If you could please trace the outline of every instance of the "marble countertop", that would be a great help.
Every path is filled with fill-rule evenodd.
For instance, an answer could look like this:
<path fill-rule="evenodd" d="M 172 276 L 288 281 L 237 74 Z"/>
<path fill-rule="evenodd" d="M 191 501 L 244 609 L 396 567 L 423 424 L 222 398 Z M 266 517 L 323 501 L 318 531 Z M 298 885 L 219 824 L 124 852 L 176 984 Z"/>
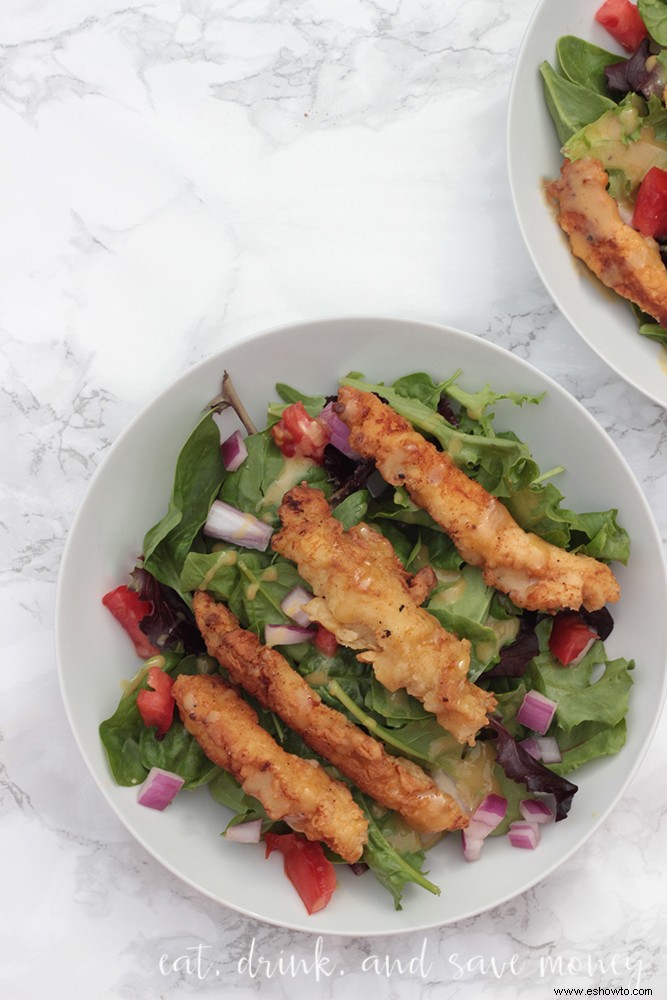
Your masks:
<path fill-rule="evenodd" d="M 377 990 L 391 998 L 549 998 L 559 986 L 650 988 L 657 997 L 667 996 L 666 720 L 620 804 L 588 843 L 545 882 L 493 911 L 449 927 L 391 938 L 323 939 L 254 922 L 201 897 L 165 870 L 130 837 L 96 789 L 70 734 L 59 693 L 52 634 L 57 573 L 68 529 L 91 475 L 110 444 L 143 404 L 190 365 L 256 330 L 306 318 L 360 314 L 393 315 L 446 323 L 488 339 L 536 365 L 575 395 L 614 439 L 646 493 L 664 540 L 667 533 L 666 421 L 664 411 L 621 380 L 578 337 L 550 301 L 527 255 L 512 211 L 505 158 L 507 94 L 516 53 L 536 0 L 298 0 L 62 0 L 6 0 L 0 11 L 1 330 L 3 459 L 0 715 L 0 1000 L 136 1000 L 198 996 L 342 997 Z M 288 959 L 306 964 L 292 977 Z"/>

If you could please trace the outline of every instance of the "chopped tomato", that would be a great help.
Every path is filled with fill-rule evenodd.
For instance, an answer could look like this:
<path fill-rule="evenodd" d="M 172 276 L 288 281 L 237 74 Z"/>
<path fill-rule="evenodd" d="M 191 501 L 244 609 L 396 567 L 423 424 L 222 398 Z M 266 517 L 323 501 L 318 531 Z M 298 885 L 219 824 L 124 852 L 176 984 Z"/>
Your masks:
<path fill-rule="evenodd" d="M 313 641 L 316 648 L 323 654 L 329 657 L 333 657 L 337 651 L 338 643 L 335 635 L 330 631 L 320 624 L 318 624 L 316 633 Z"/>
<path fill-rule="evenodd" d="M 148 681 L 149 689 L 141 689 L 137 696 L 137 706 L 143 721 L 147 727 L 157 726 L 157 736 L 163 736 L 171 726 L 174 711 L 175 701 L 171 693 L 171 689 L 174 683 L 173 679 L 158 666 L 148 668 Z"/>
<path fill-rule="evenodd" d="M 628 0 L 605 0 L 595 15 L 595 20 L 602 25 L 619 44 L 628 51 L 633 52 L 648 35 L 647 30 L 636 5 Z"/>
<path fill-rule="evenodd" d="M 657 167 L 652 167 L 645 176 L 640 186 L 635 205 L 632 222 L 633 226 L 645 235 L 657 238 L 667 238 L 667 172 Z"/>
<path fill-rule="evenodd" d="M 309 415 L 302 402 L 299 401 L 286 407 L 278 423 L 272 426 L 271 432 L 275 442 L 285 457 L 297 456 L 311 458 L 320 465 L 323 461 L 324 449 L 330 438 L 329 428 L 320 420 Z"/>
<path fill-rule="evenodd" d="M 148 615 L 152 613 L 153 607 L 152 602 L 142 600 L 137 593 L 125 585 L 121 585 L 108 593 L 101 599 L 103 603 L 120 623 L 133 641 L 137 655 L 144 660 L 159 653 L 159 649 L 153 645 L 139 627 L 139 623 Z"/>
<path fill-rule="evenodd" d="M 285 872 L 304 903 L 310 915 L 324 908 L 328 903 L 336 886 L 336 877 L 333 864 L 326 858 L 321 843 L 307 840 L 305 837 L 294 834 L 277 834 L 269 832 L 265 836 L 267 858 L 274 850 L 278 850 L 283 854 Z"/>
<path fill-rule="evenodd" d="M 555 616 L 549 641 L 549 649 L 558 660 L 565 666 L 571 665 L 581 657 L 594 640 L 598 638 L 597 633 L 587 625 L 577 612 L 561 612 Z"/>

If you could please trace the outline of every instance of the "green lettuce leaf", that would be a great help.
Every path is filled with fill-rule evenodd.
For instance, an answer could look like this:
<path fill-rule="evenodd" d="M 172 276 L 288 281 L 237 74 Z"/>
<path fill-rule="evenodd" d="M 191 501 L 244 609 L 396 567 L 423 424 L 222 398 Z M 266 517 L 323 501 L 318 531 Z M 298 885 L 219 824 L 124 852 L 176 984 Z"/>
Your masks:
<path fill-rule="evenodd" d="M 173 487 L 167 513 L 146 535 L 143 544 L 144 568 L 160 582 L 174 589 L 186 600 L 185 596 L 180 590 L 180 576 L 186 556 L 193 549 L 201 551 L 206 548 L 200 533 L 222 483 L 225 472 L 220 450 L 220 434 L 211 411 L 202 418 L 182 449 L 177 462 Z"/>

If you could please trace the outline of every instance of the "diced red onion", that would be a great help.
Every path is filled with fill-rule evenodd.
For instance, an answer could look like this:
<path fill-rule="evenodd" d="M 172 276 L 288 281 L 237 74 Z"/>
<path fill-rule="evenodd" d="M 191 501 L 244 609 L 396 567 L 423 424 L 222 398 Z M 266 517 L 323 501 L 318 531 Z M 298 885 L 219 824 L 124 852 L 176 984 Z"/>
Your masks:
<path fill-rule="evenodd" d="M 474 839 L 483 839 L 491 833 L 502 822 L 507 810 L 507 801 L 504 797 L 491 793 L 486 796 L 474 812 L 466 829 L 470 836 Z"/>
<path fill-rule="evenodd" d="M 265 551 L 273 533 L 273 528 L 253 515 L 242 511 L 219 500 L 215 500 L 210 509 L 208 517 L 203 529 L 205 534 L 243 547 Z"/>
<path fill-rule="evenodd" d="M 510 824 L 508 833 L 508 837 L 512 846 L 525 849 L 535 849 L 538 845 L 540 841 L 540 829 L 536 822 L 516 821 Z"/>
<path fill-rule="evenodd" d="M 517 720 L 528 728 L 544 736 L 549 727 L 557 708 L 557 703 L 535 690 L 529 690 L 525 696 L 517 714 Z"/>
<path fill-rule="evenodd" d="M 221 445 L 221 452 L 224 466 L 226 470 L 231 472 L 236 471 L 247 457 L 248 453 L 246 444 L 240 431 L 236 430 L 232 435 L 224 440 Z"/>
<path fill-rule="evenodd" d="M 242 843 L 259 843 L 261 838 L 262 819 L 257 819 L 228 827 L 224 834 L 225 838 L 231 841 Z"/>
<path fill-rule="evenodd" d="M 528 799 L 520 801 L 519 806 L 520 813 L 526 821 L 539 824 L 549 822 L 554 819 L 555 815 L 554 811 L 543 801 L 539 799 Z"/>
<path fill-rule="evenodd" d="M 464 858 L 468 862 L 472 862 L 480 859 L 482 847 L 484 842 L 483 838 L 479 838 L 471 836 L 467 829 L 462 831 L 462 841 Z"/>
<path fill-rule="evenodd" d="M 327 427 L 329 431 L 330 437 L 329 443 L 347 457 L 354 460 L 358 460 L 362 457 L 350 447 L 349 440 L 350 431 L 348 427 L 333 409 L 334 403 L 328 403 L 321 412 L 318 419 L 322 421 Z"/>
<path fill-rule="evenodd" d="M 302 606 L 314 598 L 313 593 L 298 585 L 290 591 L 283 599 L 280 603 L 281 609 L 300 626 L 307 627 L 311 624 L 311 620 L 302 607 Z"/>
<path fill-rule="evenodd" d="M 462 831 L 463 853 L 466 861 L 474 861 L 479 859 L 484 840 L 502 821 L 507 811 L 507 801 L 504 797 L 491 793 L 484 798 L 473 814 L 466 829 Z"/>
<path fill-rule="evenodd" d="M 540 751 L 541 759 L 544 764 L 559 763 L 562 761 L 562 754 L 557 741 L 554 737 L 540 737 L 536 739 Z"/>
<path fill-rule="evenodd" d="M 265 645 L 269 648 L 280 645 L 290 645 L 312 640 L 315 634 L 315 629 L 302 627 L 298 625 L 284 624 L 267 624 L 264 631 L 265 641 Z"/>
<path fill-rule="evenodd" d="M 520 741 L 518 745 L 522 747 L 528 754 L 536 760 L 541 760 L 541 754 L 538 739 L 534 737 L 528 737 L 526 740 Z"/>
<path fill-rule="evenodd" d="M 178 775 L 154 766 L 148 774 L 138 793 L 138 801 L 141 805 L 161 811 L 171 802 L 186 780 Z"/>

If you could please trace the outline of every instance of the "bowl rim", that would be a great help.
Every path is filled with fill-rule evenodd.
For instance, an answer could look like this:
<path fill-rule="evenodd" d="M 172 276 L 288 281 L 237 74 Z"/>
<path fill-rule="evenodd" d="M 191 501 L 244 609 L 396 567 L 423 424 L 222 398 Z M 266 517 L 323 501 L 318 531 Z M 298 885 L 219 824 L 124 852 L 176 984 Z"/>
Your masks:
<path fill-rule="evenodd" d="M 547 383 L 550 389 L 566 396 L 581 418 L 591 423 L 604 436 L 634 486 L 643 505 L 646 523 L 654 538 L 664 581 L 667 588 L 667 564 L 653 514 L 639 482 L 613 439 L 576 398 L 550 376 L 505 348 L 482 337 L 445 324 L 392 316 L 362 314 L 304 319 L 265 328 L 233 341 L 214 354 L 202 359 L 173 378 L 156 394 L 139 408 L 103 455 L 87 484 L 71 523 L 64 549 L 58 576 L 55 605 L 55 650 L 60 691 L 69 725 L 79 751 L 97 788 L 128 832 L 150 855 L 182 882 L 228 909 L 266 924 L 329 937 L 360 937 L 397 936 L 454 924 L 489 911 L 524 893 L 547 878 L 586 843 L 616 806 L 645 758 L 660 720 L 661 708 L 667 696 L 667 673 L 663 673 L 659 707 L 625 778 L 605 808 L 599 811 L 584 833 L 570 849 L 529 881 L 497 898 L 491 904 L 474 907 L 453 917 L 430 919 L 403 927 L 359 930 L 356 926 L 347 930 L 308 926 L 306 922 L 289 922 L 271 917 L 226 900 L 187 876 L 162 857 L 146 838 L 140 834 L 120 812 L 110 794 L 99 782 L 95 767 L 80 735 L 68 694 L 63 648 L 63 631 L 67 626 L 63 618 L 64 582 L 77 536 L 77 529 L 86 509 L 87 498 L 110 459 L 151 409 L 155 407 L 181 383 L 219 360 L 221 369 L 230 350 L 259 344 L 278 335 L 316 327 L 357 325 L 367 323 L 398 327 L 405 325 L 482 343 L 484 349 L 503 356 L 510 355 L 513 363 Z"/>

